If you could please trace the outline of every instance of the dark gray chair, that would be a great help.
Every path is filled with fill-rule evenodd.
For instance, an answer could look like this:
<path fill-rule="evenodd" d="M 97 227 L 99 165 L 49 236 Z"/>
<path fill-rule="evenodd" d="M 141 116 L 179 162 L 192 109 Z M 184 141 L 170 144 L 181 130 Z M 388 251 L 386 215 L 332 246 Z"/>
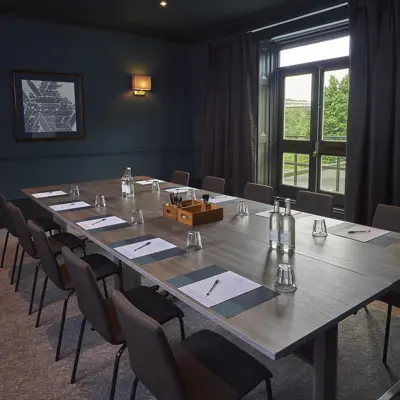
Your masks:
<path fill-rule="evenodd" d="M 184 186 L 186 186 L 189 184 L 190 174 L 187 172 L 176 170 L 173 173 L 172 177 L 171 182 L 174 183 Z"/>
<path fill-rule="evenodd" d="M 47 232 L 51 232 L 56 230 L 60 231 L 60 226 L 55 222 L 54 222 L 51 214 L 40 207 L 30 199 L 26 198 L 27 199 L 21 199 L 11 200 L 10 202 L 20 209 L 26 220 L 33 219 Z M 0 192 L 0 229 L 6 228 L 6 233 L 0 267 L 3 268 L 10 234 L 15 237 L 17 236 L 16 231 L 7 208 L 7 202 L 4 196 Z M 16 265 L 19 253 L 19 244 L 17 244 L 14 258 L 13 267 L 14 271 Z"/>
<path fill-rule="evenodd" d="M 113 300 L 110 298 L 104 299 L 96 283 L 95 277 L 89 266 L 84 260 L 80 259 L 67 248 L 63 248 L 62 253 L 65 259 L 78 299 L 78 305 L 83 315 L 83 317 L 71 379 L 71 383 L 75 382 L 78 363 L 85 327 L 86 321 L 89 321 L 93 327 L 108 343 L 121 346 L 116 356 L 110 394 L 110 400 L 114 398 L 115 390 L 120 358 L 126 347 L 125 339 L 118 320 Z M 125 298 L 136 307 L 156 320 L 161 324 L 163 324 L 175 318 L 179 319 L 182 341 L 185 337 L 183 319 L 183 313 L 179 308 L 156 291 L 148 287 L 140 286 L 124 293 Z M 149 349 L 147 355 L 149 359 L 153 357 L 155 349 Z"/>
<path fill-rule="evenodd" d="M 202 190 L 216 193 L 220 193 L 223 194 L 224 192 L 225 183 L 225 179 L 217 177 L 209 176 L 207 176 L 203 179 Z"/>
<path fill-rule="evenodd" d="M 376 228 L 400 233 L 400 207 L 380 204 L 376 209 L 373 221 L 372 226 Z M 399 291 L 391 291 L 389 292 L 379 299 L 380 300 L 388 304 L 386 326 L 382 360 L 385 365 L 387 362 L 387 357 L 391 324 L 392 308 L 394 306 L 400 308 L 400 288 Z"/>
<path fill-rule="evenodd" d="M 20 209 L 10 203 L 7 203 L 7 208 L 16 231 L 16 235 L 19 244 L 22 250 L 15 286 L 15 292 L 18 291 L 21 275 L 25 253 L 26 253 L 36 260 L 39 260 L 34 243 L 26 221 Z M 52 249 L 55 254 L 60 254 L 62 245 L 73 249 L 81 248 L 85 252 L 86 243 L 82 240 L 70 233 L 64 232 L 50 236 L 49 240 L 52 246 Z M 29 309 L 29 314 L 31 313 L 33 300 L 35 289 L 37 276 L 40 265 L 40 260 L 37 264 L 32 288 L 30 308 Z M 15 268 L 13 268 L 11 281 L 14 281 Z"/>
<path fill-rule="evenodd" d="M 46 275 L 44 281 L 35 326 L 39 327 L 48 280 L 49 278 L 60 290 L 69 292 L 65 298 L 61 318 L 58 341 L 55 360 L 59 361 L 68 302 L 71 296 L 74 292 L 74 288 L 67 268 L 65 264 L 59 265 L 57 258 L 58 250 L 55 252 L 50 240 L 42 229 L 33 221 L 28 221 L 29 230 L 34 240 L 34 246 L 41 263 L 42 268 Z M 108 297 L 106 282 L 106 278 L 115 275 L 120 275 L 121 271 L 121 267 L 117 265 L 101 254 L 89 254 L 81 258 L 90 266 L 93 271 L 96 281 L 102 281 L 105 294 Z M 35 292 L 37 277 L 37 272 L 34 281 L 33 295 Z M 33 299 L 30 300 L 32 305 Z"/>
<path fill-rule="evenodd" d="M 273 188 L 269 186 L 253 183 L 248 182 L 245 187 L 243 194 L 243 198 L 254 201 L 267 204 L 270 204 L 272 200 L 273 190 Z"/>
<path fill-rule="evenodd" d="M 329 195 L 317 193 L 306 191 L 299 191 L 297 195 L 295 209 L 302 212 L 306 213 L 313 214 L 329 218 L 333 217 L 332 216 L 333 208 L 333 204 L 334 198 Z"/>
<path fill-rule="evenodd" d="M 267 388 L 268 399 L 272 399 L 272 393 L 270 379 L 272 375 L 270 371 L 248 354 L 216 333 L 206 330 L 200 331 L 186 339 L 178 345 L 171 347 L 160 324 L 134 306 L 120 292 L 114 291 L 113 298 L 116 310 L 128 348 L 131 366 L 136 376 L 132 387 L 131 400 L 134 400 L 139 379 L 158 400 L 234 400 L 242 398 L 255 387 L 265 380 Z"/>

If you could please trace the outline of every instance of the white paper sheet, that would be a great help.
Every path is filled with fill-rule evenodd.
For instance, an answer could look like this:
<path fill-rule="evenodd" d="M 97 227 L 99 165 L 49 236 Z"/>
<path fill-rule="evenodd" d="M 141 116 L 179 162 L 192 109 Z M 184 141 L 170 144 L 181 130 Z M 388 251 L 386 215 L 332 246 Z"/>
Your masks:
<path fill-rule="evenodd" d="M 384 235 L 390 232 L 388 231 L 375 228 L 358 225 L 353 225 L 347 228 L 334 232 L 334 236 L 335 235 L 343 237 L 362 242 L 368 242 L 376 238 Z M 350 231 L 364 231 L 351 234 Z"/>
<path fill-rule="evenodd" d="M 194 299 L 206 307 L 211 307 L 260 287 L 261 285 L 230 271 L 184 286 L 178 289 Z M 207 297 L 207 294 L 218 279 L 218 283 Z"/>
<path fill-rule="evenodd" d="M 185 187 L 181 187 L 164 190 L 167 192 L 176 193 L 182 193 L 187 192 L 192 189 L 195 189 L 191 187 L 183 186 Z"/>
<path fill-rule="evenodd" d="M 165 181 L 157 179 L 151 179 L 149 180 L 145 180 L 134 182 L 141 185 L 149 185 L 153 183 L 153 182 L 157 182 L 161 183 L 165 182 Z"/>
<path fill-rule="evenodd" d="M 118 217 L 114 216 L 109 216 L 111 217 L 101 217 L 94 220 L 78 222 L 77 224 L 81 227 L 86 230 L 90 230 L 95 229 L 126 223 L 127 222 Z"/>
<path fill-rule="evenodd" d="M 59 190 L 57 191 L 51 191 L 47 192 L 37 193 L 32 194 L 32 196 L 39 199 L 39 198 L 43 198 L 60 196 L 67 195 L 67 193 L 63 191 Z"/>
<path fill-rule="evenodd" d="M 121 246 L 114 249 L 117 251 L 129 259 L 133 259 L 171 249 L 177 247 L 171 243 L 159 238 L 156 238 L 148 240 L 132 244 Z M 141 247 L 149 242 L 151 244 Z"/>
<path fill-rule="evenodd" d="M 61 204 L 51 206 L 49 207 L 55 211 L 62 211 L 75 209 L 89 206 L 91 205 L 83 201 L 76 201 L 78 202 L 73 202 L 69 203 Z"/>
<path fill-rule="evenodd" d="M 209 202 L 215 204 L 230 201 L 235 200 L 238 198 L 236 197 L 229 196 L 223 195 L 216 195 L 212 197 L 214 198 L 210 198 Z"/>
<path fill-rule="evenodd" d="M 267 218 L 269 218 L 271 214 L 273 211 L 273 209 L 265 211 L 257 213 L 256 214 L 256 215 Z M 295 210 L 291 210 L 291 214 L 294 216 L 299 214 L 302 212 Z M 283 215 L 285 212 L 285 208 L 282 208 L 281 206 L 280 211 Z"/>

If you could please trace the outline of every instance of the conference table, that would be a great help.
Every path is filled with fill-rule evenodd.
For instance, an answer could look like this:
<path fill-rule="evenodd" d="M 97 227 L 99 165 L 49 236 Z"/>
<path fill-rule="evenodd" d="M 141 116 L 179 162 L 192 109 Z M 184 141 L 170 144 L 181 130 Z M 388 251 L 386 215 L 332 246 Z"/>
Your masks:
<path fill-rule="evenodd" d="M 400 237 L 391 236 L 391 240 L 359 241 L 330 233 L 344 222 L 326 218 L 329 235 L 325 238 L 312 237 L 314 215 L 296 212 L 296 250 L 291 256 L 269 249 L 269 212 L 272 206 L 247 200 L 250 214 L 246 216 L 236 216 L 239 198 L 215 197 L 224 210 L 223 221 L 198 226 L 193 228 L 201 233 L 203 249 L 196 252 L 185 252 L 188 226 L 163 216 L 163 204 L 170 201 L 168 189 L 177 189 L 180 185 L 160 181 L 160 192 L 152 192 L 152 184 L 142 184 L 151 177 L 137 176 L 135 180 L 135 199 L 121 198 L 121 180 L 117 179 L 79 183 L 80 197 L 69 195 L 69 185 L 23 189 L 24 193 L 67 225 L 77 230 L 124 264 L 124 271 L 135 271 L 136 275 L 145 277 L 271 359 L 277 360 L 290 354 L 295 354 L 314 367 L 313 400 L 332 400 L 337 398 L 337 374 L 338 324 L 343 320 L 386 292 L 400 280 Z M 258 298 L 246 296 L 244 300 L 229 303 L 224 309 L 207 306 L 183 291 L 179 283 L 201 276 L 221 268 L 226 271 L 231 271 L 259 285 Z M 121 246 L 142 242 L 150 238 L 159 238 L 176 247 L 165 252 L 165 257 L 148 256 L 134 259 L 127 253 L 120 253 Z M 277 294 L 274 287 L 278 265 L 283 262 L 293 264 L 298 291 L 290 294 Z M 83 229 L 82 221 L 95 221 L 112 216 L 122 219 L 126 223 L 95 229 Z M 129 224 L 133 209 L 142 209 L 145 224 L 133 225 Z M 94 207 L 95 198 L 101 192 L 106 198 L 106 208 Z M 63 209 L 63 204 L 70 203 L 76 204 L 79 200 L 86 203 L 85 208 Z M 47 197 L 38 193 L 61 191 L 64 195 Z M 206 192 L 196 189 L 198 198 Z"/>

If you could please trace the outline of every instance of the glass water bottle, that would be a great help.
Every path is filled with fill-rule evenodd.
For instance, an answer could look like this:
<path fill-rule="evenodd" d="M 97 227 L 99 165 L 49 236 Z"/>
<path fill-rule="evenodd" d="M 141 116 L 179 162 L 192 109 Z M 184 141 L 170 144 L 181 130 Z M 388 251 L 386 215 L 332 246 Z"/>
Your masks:
<path fill-rule="evenodd" d="M 280 241 L 282 249 L 284 253 L 290 253 L 294 251 L 295 247 L 295 220 L 291 212 L 291 204 L 290 199 L 285 199 L 285 213 L 282 220 L 282 228 L 280 237 Z"/>
<path fill-rule="evenodd" d="M 125 198 L 133 198 L 134 196 L 134 183 L 133 178 L 131 174 L 131 169 L 130 167 L 126 167 L 125 172 L 122 178 L 121 177 L 122 189 L 122 197 Z"/>
<path fill-rule="evenodd" d="M 269 237 L 269 242 L 270 248 L 275 249 L 279 248 L 280 242 L 280 233 L 282 221 L 282 216 L 280 212 L 280 209 L 279 200 L 275 200 L 274 203 L 274 209 L 273 214 L 272 212 L 270 216 Z"/>

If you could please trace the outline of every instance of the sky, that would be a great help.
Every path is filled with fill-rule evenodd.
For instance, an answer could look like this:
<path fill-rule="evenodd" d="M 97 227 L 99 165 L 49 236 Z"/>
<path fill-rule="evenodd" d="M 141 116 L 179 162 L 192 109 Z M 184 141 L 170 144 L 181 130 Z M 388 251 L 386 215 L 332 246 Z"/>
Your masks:
<path fill-rule="evenodd" d="M 280 67 L 282 67 L 333 58 L 341 57 L 349 55 L 349 36 L 340 38 L 288 49 L 280 51 Z M 311 74 L 301 75 L 286 78 L 285 97 L 290 99 L 311 101 Z M 325 87 L 329 82 L 330 75 L 334 75 L 340 80 L 348 73 L 348 69 L 343 70 L 331 71 L 325 73 Z"/>

